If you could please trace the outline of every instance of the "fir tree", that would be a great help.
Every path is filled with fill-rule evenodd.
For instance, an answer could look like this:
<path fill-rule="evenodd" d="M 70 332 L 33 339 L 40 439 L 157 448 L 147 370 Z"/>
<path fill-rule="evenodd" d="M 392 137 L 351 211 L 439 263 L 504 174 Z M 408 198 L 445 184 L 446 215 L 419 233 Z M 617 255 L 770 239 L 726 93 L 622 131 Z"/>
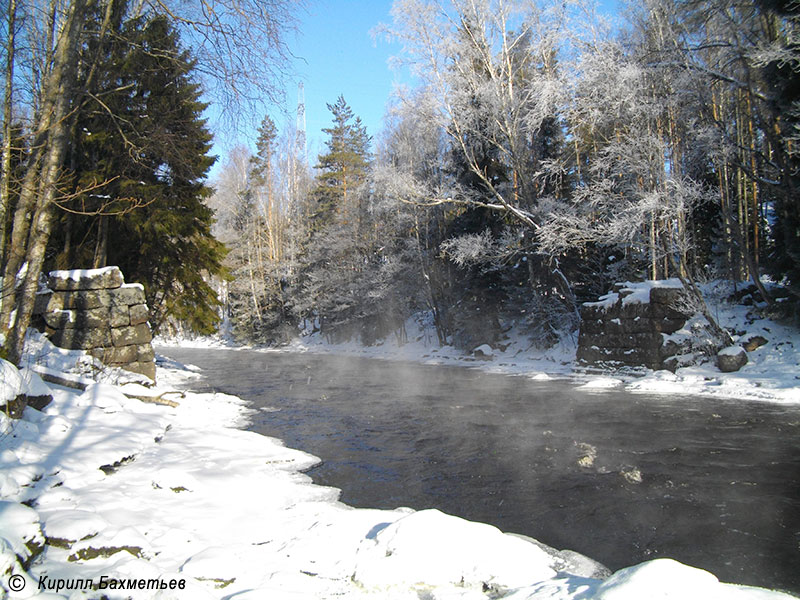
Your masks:
<path fill-rule="evenodd" d="M 182 321 L 199 332 L 211 332 L 216 321 L 217 298 L 205 277 L 223 274 L 221 262 L 226 250 L 210 233 L 214 214 L 204 201 L 212 191 L 202 183 L 215 158 L 208 156 L 212 138 L 201 115 L 206 105 L 199 100 L 200 89 L 191 79 L 194 62 L 180 47 L 178 35 L 166 18 L 128 20 L 118 26 L 118 34 L 107 46 L 96 86 L 86 92 L 90 98 L 102 98 L 105 108 L 96 103 L 94 109 L 83 111 L 77 123 L 76 139 L 69 159 L 74 171 L 77 192 L 106 181 L 97 191 L 81 193 L 66 206 L 67 212 L 51 241 L 57 265 L 75 267 L 119 265 L 128 280 L 143 283 L 151 313 L 151 324 L 158 327 L 168 316 Z"/>
<path fill-rule="evenodd" d="M 250 160 L 251 176 L 252 182 L 256 185 L 263 185 L 268 181 L 271 170 L 271 163 L 275 148 L 278 132 L 274 121 L 267 115 L 258 130 L 259 136 L 256 142 L 256 154 Z"/>
<path fill-rule="evenodd" d="M 370 145 L 371 139 L 361 121 L 360 117 L 355 116 L 342 95 L 338 97 L 336 104 L 326 104 L 333 116 L 333 126 L 322 130 L 330 137 L 326 144 L 328 151 L 318 157 L 317 168 L 322 171 L 317 177 L 316 186 L 312 193 L 317 202 L 317 210 L 315 216 L 318 230 L 331 222 L 332 216 L 346 206 L 349 200 L 355 197 L 354 191 L 366 178 L 370 161 Z"/>

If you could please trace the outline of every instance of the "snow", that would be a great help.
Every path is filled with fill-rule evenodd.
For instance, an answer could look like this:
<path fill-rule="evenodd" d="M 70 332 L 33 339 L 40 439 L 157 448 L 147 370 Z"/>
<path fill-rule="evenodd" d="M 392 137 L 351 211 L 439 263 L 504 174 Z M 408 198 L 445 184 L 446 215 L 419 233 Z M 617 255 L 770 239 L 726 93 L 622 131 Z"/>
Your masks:
<path fill-rule="evenodd" d="M 553 558 L 539 547 L 520 538 L 506 535 L 491 525 L 471 522 L 433 510 L 423 510 L 403 517 L 391 524 L 381 524 L 378 531 L 362 540 L 358 552 L 359 559 L 353 579 L 368 588 L 384 588 L 392 586 L 413 586 L 419 584 L 430 586 L 451 586 L 458 585 L 480 589 L 485 585 L 511 589 L 533 584 L 553 577 L 557 574 L 552 568 Z"/>
<path fill-rule="evenodd" d="M 30 396 L 42 396 L 51 394 L 52 390 L 50 388 L 35 371 L 29 368 L 23 368 L 18 371 L 22 379 L 22 382 L 26 389 L 26 393 Z"/>
<path fill-rule="evenodd" d="M 131 383 L 142 383 L 153 384 L 150 380 L 144 376 L 119 369 L 106 366 L 100 361 L 81 351 L 63 349 L 55 346 L 42 334 L 30 328 L 27 333 L 25 344 L 25 354 L 22 359 L 23 372 L 29 370 L 34 372 L 41 377 L 46 375 L 55 376 L 76 386 L 85 387 L 97 381 L 116 384 Z M 41 395 L 35 392 L 30 395 Z"/>
<path fill-rule="evenodd" d="M 483 344 L 473 349 L 472 353 L 477 356 L 491 357 L 493 355 L 494 351 L 491 346 L 487 344 Z"/>
<path fill-rule="evenodd" d="M 613 377 L 595 377 L 579 386 L 579 389 L 594 390 L 616 389 L 622 386 L 623 382 L 621 379 Z"/>
<path fill-rule="evenodd" d="M 0 501 L 0 521 L 3 526 L 3 531 L 0 545 L 3 545 L 17 556 L 30 556 L 30 551 L 27 545 L 32 543 L 43 544 L 45 540 L 39 527 L 38 516 L 35 510 L 25 505 L 16 502 L 6 501 Z M 0 563 L 2 564 L 8 559 L 4 556 Z"/>
<path fill-rule="evenodd" d="M 242 399 L 219 393 L 187 393 L 176 408 L 143 403 L 122 394 L 138 388 L 131 384 L 91 383 L 84 392 L 44 384 L 28 370 L 14 378 L 14 367 L 5 363 L 3 393 L 50 391 L 54 401 L 41 412 L 27 408 L 21 421 L 0 416 L 0 474 L 5 478 L 0 505 L 0 585 L 11 598 L 101 597 L 116 598 L 409 598 L 460 599 L 497 598 L 558 599 L 695 598 L 776 600 L 790 597 L 780 593 L 722 584 L 712 575 L 672 561 L 653 561 L 620 571 L 605 582 L 572 574 L 556 556 L 529 540 L 436 511 L 354 509 L 339 502 L 337 489 L 314 485 L 303 471 L 318 463 L 317 457 L 287 447 L 279 440 L 240 430 L 250 414 Z M 97 584 L 101 577 L 171 580 L 182 582 L 183 590 L 101 590 L 87 596 L 54 585 L 88 578 Z M 174 363 L 157 373 L 162 391 L 197 375 Z M 43 553 L 25 570 L 21 563 L 46 537 L 51 538 Z M 26 586 L 21 593 L 7 591 L 11 575 L 23 576 Z M 42 576 L 53 586 L 38 590 Z"/>
<path fill-rule="evenodd" d="M 79 281 L 85 278 L 94 278 L 110 272 L 117 271 L 119 267 L 113 266 L 92 269 L 57 270 L 49 273 L 50 277 L 60 280 L 64 280 Z"/>
<path fill-rule="evenodd" d="M 730 346 L 725 348 L 724 348 L 718 352 L 719 355 L 730 356 L 738 356 L 742 354 L 747 354 L 744 348 L 740 346 Z"/>
<path fill-rule="evenodd" d="M 650 291 L 654 288 L 660 288 L 681 289 L 684 287 L 678 278 L 671 279 L 639 282 L 625 282 L 620 284 L 619 292 L 612 292 L 603 296 L 596 302 L 589 302 L 585 305 L 608 309 L 616 304 L 621 296 L 623 305 L 636 304 L 648 304 L 650 301 Z"/>
<path fill-rule="evenodd" d="M 14 400 L 19 394 L 23 393 L 25 389 L 22 376 L 16 368 L 10 363 L 4 360 L 0 359 L 0 382 L 3 382 L 0 386 L 0 402 L 4 404 L 11 400 Z"/>

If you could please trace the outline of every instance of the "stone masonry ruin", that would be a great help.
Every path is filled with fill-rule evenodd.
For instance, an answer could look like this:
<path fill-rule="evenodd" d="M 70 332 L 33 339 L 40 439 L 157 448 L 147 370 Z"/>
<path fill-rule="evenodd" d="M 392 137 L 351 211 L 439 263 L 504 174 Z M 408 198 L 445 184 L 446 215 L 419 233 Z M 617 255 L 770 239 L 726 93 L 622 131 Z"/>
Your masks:
<path fill-rule="evenodd" d="M 151 342 L 152 336 L 148 321 L 149 314 L 143 288 L 140 284 L 125 284 L 119 267 L 108 267 L 100 269 L 60 271 L 50 272 L 48 280 L 48 289 L 37 294 L 34 314 L 38 326 L 57 347 L 84 350 L 107 365 L 117 367 L 155 379 L 155 357 Z"/>
<path fill-rule="evenodd" d="M 671 334 L 683 328 L 689 317 L 676 308 L 684 289 L 678 279 L 637 283 L 618 283 L 614 285 L 612 292 L 600 298 L 598 302 L 584 303 L 581 308 L 581 321 L 576 359 L 585 363 L 613 366 L 644 366 L 655 370 L 664 369 L 674 370 L 677 364 L 672 358 L 679 349 L 675 342 L 665 340 L 665 335 Z"/>

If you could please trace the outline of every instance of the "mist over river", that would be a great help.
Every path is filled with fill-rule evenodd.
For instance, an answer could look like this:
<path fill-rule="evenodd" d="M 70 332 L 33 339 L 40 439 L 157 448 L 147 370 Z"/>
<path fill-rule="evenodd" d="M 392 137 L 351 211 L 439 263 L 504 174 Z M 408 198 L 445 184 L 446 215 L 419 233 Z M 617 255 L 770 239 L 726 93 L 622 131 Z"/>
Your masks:
<path fill-rule="evenodd" d="M 668 395 L 629 394 L 618 390 L 589 392 L 568 381 L 542 381 L 457 367 L 434 366 L 328 355 L 213 349 L 159 348 L 169 358 L 202 367 L 203 380 L 189 384 L 194 390 L 212 389 L 243 397 L 256 409 L 249 429 L 285 440 L 287 445 L 314 454 L 324 461 L 309 472 L 316 483 L 341 488 L 341 500 L 355 507 L 437 509 L 472 520 L 490 523 L 505 531 L 526 534 L 554 547 L 577 550 L 614 570 L 656 557 L 668 557 L 711 571 L 722 580 L 800 592 L 800 406 Z"/>

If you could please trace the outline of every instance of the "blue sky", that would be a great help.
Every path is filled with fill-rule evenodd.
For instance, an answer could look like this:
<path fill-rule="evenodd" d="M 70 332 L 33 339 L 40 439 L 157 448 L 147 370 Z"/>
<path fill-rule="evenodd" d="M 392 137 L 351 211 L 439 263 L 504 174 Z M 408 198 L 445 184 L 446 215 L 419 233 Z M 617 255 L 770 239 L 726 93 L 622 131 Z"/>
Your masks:
<path fill-rule="evenodd" d="M 318 0 L 311 4 L 303 17 L 293 49 L 298 58 L 295 62 L 299 80 L 303 81 L 305 89 L 307 131 L 310 143 L 309 150 L 313 150 L 314 140 L 321 144 L 324 139 L 321 129 L 331 124 L 331 115 L 325 103 L 334 103 L 341 93 L 356 114 L 366 125 L 369 134 L 374 136 L 380 128 L 386 105 L 395 83 L 401 76 L 392 72 L 388 65 L 390 57 L 399 52 L 399 47 L 381 39 L 373 40 L 370 31 L 380 23 L 390 23 L 391 0 Z M 287 97 L 290 110 L 296 109 L 297 90 L 288 90 Z"/>
<path fill-rule="evenodd" d="M 286 114 L 277 109 L 270 113 L 280 129 L 288 119 L 294 124 L 297 102 L 297 82 L 302 81 L 305 89 L 306 121 L 309 161 L 314 164 L 317 156 L 323 149 L 325 135 L 320 130 L 331 125 L 331 115 L 325 103 L 333 104 L 342 93 L 356 116 L 360 116 L 372 138 L 379 132 L 387 103 L 396 84 L 410 81 L 407 74 L 389 69 L 389 59 L 400 52 L 400 46 L 381 38 L 373 39 L 371 31 L 381 23 L 390 24 L 392 0 L 309 0 L 307 7 L 298 12 L 299 21 L 297 33 L 288 35 L 289 48 L 295 57 L 293 62 L 294 76 L 286 79 Z M 226 149 L 238 142 L 254 148 L 255 128 L 250 139 L 218 139 L 213 152 L 221 157 L 210 174 L 212 179 L 225 161 Z M 600 0 L 600 5 L 606 13 L 615 12 L 619 0 Z"/>
<path fill-rule="evenodd" d="M 296 113 L 298 81 L 304 83 L 309 161 L 314 164 L 316 157 L 323 149 L 325 134 L 320 130 L 331 125 L 331 114 L 326 105 L 335 103 L 339 95 L 343 95 L 355 114 L 361 118 L 369 134 L 374 137 L 380 128 L 386 105 L 397 78 L 388 65 L 390 57 L 399 52 L 399 47 L 380 39 L 374 40 L 370 33 L 379 23 L 391 23 L 390 11 L 393 0 L 311 0 L 306 8 L 298 12 L 299 21 L 297 33 L 286 37 L 294 58 L 292 66 L 295 75 L 286 79 L 286 105 L 269 112 L 280 129 L 288 119 L 293 125 Z M 213 180 L 225 160 L 225 155 L 230 146 L 242 143 L 254 148 L 256 133 L 254 129 L 252 136 L 224 140 L 224 133 L 216 132 L 215 148 L 211 152 L 220 156 L 210 175 Z M 213 105 L 208 113 L 213 115 Z"/>

